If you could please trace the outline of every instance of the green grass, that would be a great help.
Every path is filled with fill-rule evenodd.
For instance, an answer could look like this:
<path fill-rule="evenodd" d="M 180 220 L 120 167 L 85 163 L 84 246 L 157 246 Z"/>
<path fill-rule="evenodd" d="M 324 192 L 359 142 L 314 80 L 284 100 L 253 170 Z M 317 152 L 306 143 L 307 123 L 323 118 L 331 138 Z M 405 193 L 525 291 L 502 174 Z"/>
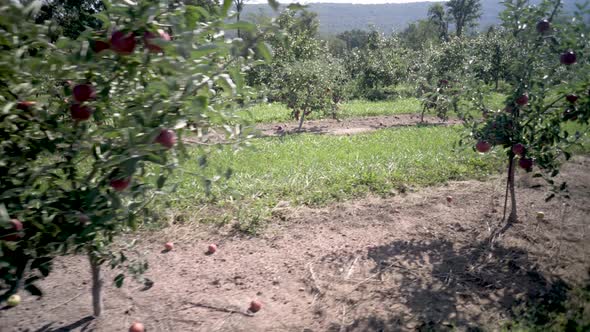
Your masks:
<path fill-rule="evenodd" d="M 481 156 L 468 149 L 454 151 L 453 144 L 460 136 L 461 128 L 437 127 L 414 127 L 416 128 L 388 129 L 353 136 L 330 136 L 300 135 L 288 136 L 284 139 L 274 138 L 254 139 L 252 148 L 234 152 L 229 147 L 216 152 L 210 157 L 208 168 L 204 170 L 206 176 L 211 177 L 228 166 L 234 172 L 230 179 L 217 182 L 212 188 L 211 196 L 205 197 L 203 183 L 191 173 L 197 173 L 202 171 L 195 158 L 190 158 L 183 168 L 187 172 L 172 181 L 180 184 L 171 206 L 176 210 L 190 213 L 205 204 L 222 208 L 224 215 L 216 215 L 217 219 L 240 219 L 240 212 L 249 229 L 253 221 L 257 224 L 268 217 L 272 208 L 280 201 L 285 200 L 297 204 L 322 205 L 332 201 L 361 196 L 370 192 L 382 195 L 390 195 L 393 191 L 416 186 L 427 186 L 454 180 L 473 178 L 482 178 L 497 171 L 502 162 L 492 154 Z"/>
<path fill-rule="evenodd" d="M 340 107 L 340 118 L 401 114 L 406 113 L 415 113 L 419 112 L 421 107 L 419 98 L 401 98 L 393 101 L 387 101 L 373 102 L 357 100 L 344 103 Z M 266 123 L 292 121 L 290 116 L 291 112 L 287 107 L 279 103 L 273 103 L 269 104 L 261 104 L 255 105 L 246 110 L 238 112 L 238 115 L 250 121 L 257 123 Z M 318 119 L 323 117 L 323 113 L 319 112 L 315 112 L 307 119 Z"/>
<path fill-rule="evenodd" d="M 371 102 L 373 101 L 357 100 L 349 101 L 341 105 L 339 116 L 343 118 L 377 116 L 414 113 L 416 114 L 422 111 L 422 107 L 420 99 L 412 97 L 406 97 L 393 100 Z M 290 116 L 291 112 L 285 105 L 278 103 L 263 103 L 252 106 L 246 110 L 239 111 L 238 115 L 249 121 L 256 123 L 268 123 L 294 121 Z M 503 109 L 504 105 L 505 95 L 499 93 L 491 92 L 485 96 L 484 101 L 487 107 L 493 110 Z M 315 112 L 307 119 L 319 119 L 324 117 L 323 112 Z M 466 112 L 469 104 L 468 102 L 462 101 L 459 106 Z M 474 116 L 481 116 L 480 112 L 474 112 Z"/>

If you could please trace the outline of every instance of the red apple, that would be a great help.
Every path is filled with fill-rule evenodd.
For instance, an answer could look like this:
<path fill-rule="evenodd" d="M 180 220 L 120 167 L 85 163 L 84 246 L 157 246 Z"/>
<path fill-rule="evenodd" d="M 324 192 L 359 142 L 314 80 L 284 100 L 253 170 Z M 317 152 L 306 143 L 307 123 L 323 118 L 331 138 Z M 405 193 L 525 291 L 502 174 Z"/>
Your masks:
<path fill-rule="evenodd" d="M 95 53 L 99 53 L 104 50 L 106 50 L 110 48 L 110 44 L 107 42 L 99 40 L 95 40 L 93 43 L 92 48 Z"/>
<path fill-rule="evenodd" d="M 176 142 L 176 135 L 174 131 L 167 129 L 162 129 L 159 135 L 156 137 L 155 142 L 156 142 L 162 145 L 168 149 L 172 148 Z"/>
<path fill-rule="evenodd" d="M 453 197 L 451 196 L 447 196 L 446 199 L 448 203 L 451 203 L 453 201 Z"/>
<path fill-rule="evenodd" d="M 173 250 L 174 246 L 175 245 L 171 242 L 166 242 L 164 246 L 166 251 L 170 251 Z"/>
<path fill-rule="evenodd" d="M 96 97 L 96 94 L 94 88 L 91 84 L 78 84 L 73 88 L 72 92 L 74 100 L 78 102 L 83 102 Z"/>
<path fill-rule="evenodd" d="M 476 143 L 476 150 L 481 153 L 485 153 L 489 151 L 491 149 L 491 145 L 489 142 L 482 140 L 481 140 Z"/>
<path fill-rule="evenodd" d="M 129 332 L 145 332 L 145 328 L 143 324 L 138 322 L 134 322 L 129 329 Z"/>
<path fill-rule="evenodd" d="M 546 19 L 543 19 L 538 22 L 536 26 L 536 30 L 540 33 L 544 33 L 548 31 L 551 27 L 551 26 L 550 22 Z"/>
<path fill-rule="evenodd" d="M 152 40 L 156 39 L 160 39 L 165 41 L 169 41 L 171 40 L 170 35 L 163 30 L 162 29 L 158 29 L 156 34 L 152 32 L 146 31 L 144 34 L 144 42 L 148 50 L 152 53 L 158 53 L 163 52 L 163 49 L 159 46 L 158 45 L 153 43 Z"/>
<path fill-rule="evenodd" d="M 519 161 L 519 166 L 524 169 L 526 170 L 530 170 L 532 168 L 533 164 L 533 160 L 529 158 L 521 158 Z"/>
<path fill-rule="evenodd" d="M 257 300 L 253 300 L 250 304 L 250 306 L 248 310 L 253 313 L 255 313 L 261 310 L 263 305 L 262 302 L 261 302 Z"/>
<path fill-rule="evenodd" d="M 529 101 L 529 98 L 527 94 L 523 94 L 516 99 L 516 103 L 521 106 L 527 105 Z"/>
<path fill-rule="evenodd" d="M 578 99 L 578 96 L 574 94 L 570 94 L 566 96 L 566 100 L 571 103 L 575 103 Z"/>
<path fill-rule="evenodd" d="M 210 244 L 208 247 L 207 255 L 208 254 L 213 254 L 215 253 L 217 249 L 217 245 L 215 244 Z"/>
<path fill-rule="evenodd" d="M 11 227 L 10 231 L 9 229 L 8 231 L 9 235 L 4 236 L 0 238 L 1 239 L 7 241 L 16 241 L 24 235 L 20 232 L 23 230 L 23 225 L 21 221 L 17 219 L 11 219 L 10 221 Z"/>
<path fill-rule="evenodd" d="M 89 119 L 92 114 L 92 110 L 89 106 L 85 105 L 77 104 L 72 104 L 70 107 L 70 113 L 73 120 L 78 121 L 85 121 Z"/>
<path fill-rule="evenodd" d="M 33 101 L 21 101 L 17 104 L 16 108 L 20 110 L 27 111 L 29 111 L 31 107 L 32 107 L 37 103 Z"/>
<path fill-rule="evenodd" d="M 119 191 L 123 191 L 128 188 L 129 185 L 131 181 L 131 178 L 126 178 L 122 179 L 114 179 L 110 181 L 110 186 L 115 190 L 121 192 Z"/>
<path fill-rule="evenodd" d="M 517 155 L 522 156 L 524 155 L 525 151 L 525 147 L 524 145 L 520 143 L 517 143 L 512 146 L 512 152 Z"/>
<path fill-rule="evenodd" d="M 560 62 L 565 65 L 570 65 L 575 63 L 577 59 L 576 54 L 572 51 L 569 51 L 562 53 L 560 57 Z"/>
<path fill-rule="evenodd" d="M 127 33 L 120 31 L 115 31 L 112 35 L 110 41 L 111 49 L 116 52 L 123 55 L 127 55 L 131 54 L 134 50 L 136 44 L 135 37 L 132 32 Z"/>

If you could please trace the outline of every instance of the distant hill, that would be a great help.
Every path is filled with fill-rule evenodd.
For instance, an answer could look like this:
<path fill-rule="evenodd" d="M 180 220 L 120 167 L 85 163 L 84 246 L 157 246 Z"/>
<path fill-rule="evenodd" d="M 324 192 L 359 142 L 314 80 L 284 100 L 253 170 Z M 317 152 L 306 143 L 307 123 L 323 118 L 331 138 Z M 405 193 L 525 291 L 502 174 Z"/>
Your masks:
<path fill-rule="evenodd" d="M 308 6 L 308 10 L 318 13 L 320 21 L 320 33 L 324 35 L 330 35 L 353 29 L 362 29 L 367 30 L 372 25 L 382 32 L 388 33 L 394 31 L 399 31 L 407 27 L 409 23 L 426 18 L 428 9 L 433 2 L 417 2 L 413 3 L 379 4 L 362 5 L 358 4 L 345 4 L 313 3 Z M 480 29 L 499 23 L 498 15 L 505 7 L 497 0 L 482 0 L 483 14 L 480 21 Z M 267 5 L 246 3 L 244 10 L 244 17 L 261 12 L 271 16 L 273 12 Z M 573 0 L 565 0 L 565 10 L 572 10 L 575 5 Z"/>

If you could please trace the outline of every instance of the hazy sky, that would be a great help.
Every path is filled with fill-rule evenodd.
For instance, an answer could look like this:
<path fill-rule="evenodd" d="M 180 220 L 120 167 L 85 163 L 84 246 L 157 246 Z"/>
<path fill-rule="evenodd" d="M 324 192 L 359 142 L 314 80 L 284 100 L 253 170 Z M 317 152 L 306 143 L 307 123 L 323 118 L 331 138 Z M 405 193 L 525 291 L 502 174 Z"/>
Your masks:
<path fill-rule="evenodd" d="M 280 3 L 289 3 L 293 2 L 306 3 L 343 3 L 362 4 L 397 3 L 420 2 L 425 2 L 429 0 L 318 0 L 298 1 L 279 0 Z M 247 0 L 246 3 L 267 3 L 267 0 Z M 439 0 L 431 0 L 429 1 L 441 1 Z"/>

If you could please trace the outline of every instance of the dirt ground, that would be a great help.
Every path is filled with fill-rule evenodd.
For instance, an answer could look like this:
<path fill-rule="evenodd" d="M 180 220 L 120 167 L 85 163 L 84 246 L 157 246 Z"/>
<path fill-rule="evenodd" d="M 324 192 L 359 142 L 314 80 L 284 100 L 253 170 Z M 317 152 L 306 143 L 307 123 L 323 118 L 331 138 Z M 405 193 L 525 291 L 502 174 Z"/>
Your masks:
<path fill-rule="evenodd" d="M 462 123 L 459 119 L 453 118 L 443 121 L 434 116 L 426 115 L 424 118 L 424 122 L 420 123 L 420 115 L 416 114 L 400 114 L 396 115 L 347 118 L 339 120 L 332 119 L 312 120 L 306 120 L 303 125 L 301 131 L 297 131 L 298 126 L 298 122 L 294 120 L 289 122 L 258 124 L 248 128 L 244 128 L 245 132 L 257 137 L 262 137 L 281 136 L 287 134 L 305 133 L 335 135 L 351 135 L 388 128 L 412 126 L 420 125 L 427 126 L 453 125 Z M 195 135 L 191 137 L 184 138 L 185 143 L 201 143 L 206 142 L 213 143 L 228 142 L 225 131 L 211 129 L 208 134 L 199 136 Z"/>
<path fill-rule="evenodd" d="M 416 114 L 399 114 L 397 115 L 381 116 L 346 118 L 339 120 L 332 119 L 312 120 L 304 122 L 301 132 L 318 134 L 349 135 L 387 128 L 405 126 L 414 126 L 420 124 L 420 116 Z M 281 132 L 289 133 L 293 133 L 297 132 L 298 124 L 297 120 L 285 123 L 261 124 L 256 126 L 262 136 L 276 136 L 281 134 Z M 450 119 L 444 122 L 434 116 L 425 116 L 422 125 L 451 125 L 461 123 L 459 119 Z"/>
<path fill-rule="evenodd" d="M 445 331 L 455 328 L 460 331 L 495 330 L 512 317 L 510 309 L 513 305 L 563 288 L 565 283 L 578 283 L 584 279 L 590 266 L 590 157 L 577 157 L 565 166 L 562 174 L 569 182 L 572 200 L 544 202 L 546 189 L 529 175 L 520 172 L 518 181 L 519 221 L 490 249 L 485 240 L 502 217 L 504 178 L 497 177 L 485 182 L 467 181 L 413 191 L 387 198 L 372 197 L 333 204 L 324 208 L 292 207 L 282 203 L 275 210 L 272 225 L 259 237 L 249 237 L 233 233 L 230 225 L 223 228 L 199 225 L 175 225 L 158 232 L 142 233 L 139 246 L 149 259 L 150 267 L 147 276 L 155 282 L 152 288 L 142 291 L 142 285 L 130 282 L 118 290 L 107 282 L 104 315 L 97 319 L 92 318 L 88 265 L 83 256 L 59 259 L 55 273 L 40 284 L 47 296 L 39 300 L 26 295 L 18 307 L 0 311 L 0 331 L 126 331 L 133 321 L 142 321 L 149 331 Z M 264 308 L 253 316 L 245 313 L 250 301 L 256 298 L 263 302 Z M 217 243 L 220 249 L 213 255 L 204 255 L 208 243 Z M 167 253 L 161 252 L 165 241 L 176 241 L 176 249 Z M 536 220 L 536 211 L 545 211 L 546 217 L 541 221 Z M 446 196 L 452 196 L 452 203 L 447 203 Z"/>

